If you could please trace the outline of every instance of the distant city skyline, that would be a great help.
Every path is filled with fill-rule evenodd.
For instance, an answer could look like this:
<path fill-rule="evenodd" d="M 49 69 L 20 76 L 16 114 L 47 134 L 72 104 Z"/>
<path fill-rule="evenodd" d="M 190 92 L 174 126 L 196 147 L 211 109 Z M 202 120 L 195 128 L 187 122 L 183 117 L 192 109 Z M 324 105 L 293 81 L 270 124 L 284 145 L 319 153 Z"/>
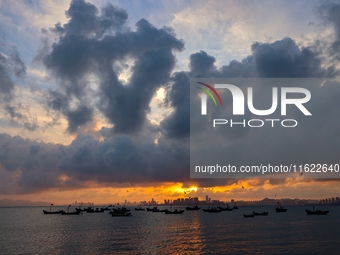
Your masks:
<path fill-rule="evenodd" d="M 71 205 L 76 207 L 83 206 L 81 207 L 94 206 L 106 206 L 110 205 L 121 206 L 165 206 L 183 206 L 206 205 L 234 205 L 236 204 L 240 206 L 245 205 L 276 205 L 278 201 L 283 204 L 288 205 L 322 204 L 327 205 L 327 204 L 340 205 L 340 197 L 332 197 L 321 199 L 314 199 L 292 198 L 282 198 L 278 199 L 274 198 L 265 198 L 257 200 L 237 200 L 233 199 L 221 201 L 217 199 L 217 200 L 208 197 L 207 196 L 205 200 L 201 200 L 197 197 L 191 197 L 187 198 L 178 198 L 173 200 L 169 199 L 164 199 L 163 202 L 159 201 L 155 201 L 152 197 L 150 201 L 128 201 L 97 204 L 92 202 L 80 202 L 76 201 L 68 203 L 60 204 L 55 204 L 51 202 L 43 201 L 16 200 L 6 199 L 0 199 L 0 207 L 17 206 L 49 206 L 52 204 L 55 206 L 66 206 Z"/>

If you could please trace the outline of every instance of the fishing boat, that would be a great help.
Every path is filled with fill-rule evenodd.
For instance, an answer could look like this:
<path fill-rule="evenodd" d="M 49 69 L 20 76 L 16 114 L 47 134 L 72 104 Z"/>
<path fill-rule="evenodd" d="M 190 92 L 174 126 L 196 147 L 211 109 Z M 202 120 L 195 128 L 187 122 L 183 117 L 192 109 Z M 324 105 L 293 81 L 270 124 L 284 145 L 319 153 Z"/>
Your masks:
<path fill-rule="evenodd" d="M 313 210 L 309 210 L 307 209 L 305 210 L 308 216 L 309 215 L 325 215 L 329 213 L 329 211 L 327 210 L 315 210 L 313 205 Z"/>
<path fill-rule="evenodd" d="M 97 208 L 94 210 L 88 210 L 87 213 L 101 213 L 105 211 L 102 207 L 102 209 Z"/>
<path fill-rule="evenodd" d="M 165 214 L 181 214 L 185 211 L 183 210 L 178 210 L 176 209 L 172 211 L 170 210 L 165 210 Z"/>
<path fill-rule="evenodd" d="M 233 209 L 239 209 L 239 207 L 235 204 L 233 207 Z"/>
<path fill-rule="evenodd" d="M 78 210 L 77 210 L 74 212 L 69 212 L 69 210 L 71 206 L 72 205 L 69 205 L 66 213 L 64 210 L 61 214 L 62 215 L 78 215 L 82 212 Z"/>
<path fill-rule="evenodd" d="M 253 214 L 256 216 L 267 216 L 268 214 L 268 212 L 259 212 L 261 213 L 255 212 L 253 210 Z"/>
<path fill-rule="evenodd" d="M 49 211 L 43 210 L 43 213 L 46 214 L 60 214 L 65 211 L 62 210 L 56 211 Z"/>
<path fill-rule="evenodd" d="M 168 210 L 166 209 L 159 209 L 156 207 L 155 206 L 152 210 L 152 212 L 164 212 Z"/>
<path fill-rule="evenodd" d="M 216 207 L 211 207 L 213 208 L 203 209 L 204 212 L 213 213 L 218 213 L 222 211 L 220 209 Z"/>
<path fill-rule="evenodd" d="M 184 208 L 188 211 L 193 210 L 200 210 L 201 208 L 196 205 L 192 207 L 189 206 Z"/>
<path fill-rule="evenodd" d="M 122 213 L 129 212 L 132 210 L 125 208 L 127 207 L 122 207 L 120 208 L 112 208 L 112 211 L 116 213 Z"/>
<path fill-rule="evenodd" d="M 50 211 L 43 210 L 43 213 L 46 214 L 61 214 L 63 211 L 64 210 L 52 211 L 53 204 L 51 204 L 50 209 Z"/>
<path fill-rule="evenodd" d="M 83 209 L 82 208 L 83 202 L 79 203 L 80 205 L 80 207 L 79 208 L 75 208 L 76 211 L 80 211 L 80 212 L 85 210 Z"/>
<path fill-rule="evenodd" d="M 110 212 L 110 213 L 112 216 L 113 217 L 125 217 L 132 216 L 130 212 L 120 213 L 114 213 Z"/>
<path fill-rule="evenodd" d="M 135 208 L 135 211 L 145 211 L 145 208 Z"/>
<path fill-rule="evenodd" d="M 244 218 L 247 218 L 252 217 L 253 219 L 254 215 L 255 214 L 243 214 Z"/>
<path fill-rule="evenodd" d="M 279 203 L 281 202 L 277 202 L 277 204 L 278 204 L 276 208 L 275 207 L 276 212 L 286 212 L 287 210 L 287 208 L 285 208 Z"/>
<path fill-rule="evenodd" d="M 234 209 L 232 208 L 227 205 L 227 207 L 222 207 L 220 206 L 216 207 L 222 211 L 231 211 Z"/>
<path fill-rule="evenodd" d="M 82 212 L 77 211 L 73 212 L 64 212 L 64 211 L 60 214 L 63 215 L 78 215 Z"/>
<path fill-rule="evenodd" d="M 93 207 L 89 206 L 88 207 L 83 209 L 83 211 L 89 212 L 87 211 L 93 211 L 94 210 Z M 77 209 L 78 209 L 78 208 L 77 207 Z M 80 209 L 81 209 L 81 208 L 80 207 Z"/>
<path fill-rule="evenodd" d="M 135 209 L 135 211 L 145 211 L 145 208 L 142 208 L 140 204 L 138 208 L 137 206 Z"/>

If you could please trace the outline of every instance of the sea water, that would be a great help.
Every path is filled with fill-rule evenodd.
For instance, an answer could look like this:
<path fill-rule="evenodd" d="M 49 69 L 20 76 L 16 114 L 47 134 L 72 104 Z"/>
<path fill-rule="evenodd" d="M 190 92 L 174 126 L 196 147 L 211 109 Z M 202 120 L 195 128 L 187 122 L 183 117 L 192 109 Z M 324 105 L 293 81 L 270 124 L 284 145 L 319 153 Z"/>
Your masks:
<path fill-rule="evenodd" d="M 208 213 L 201 211 L 186 211 L 182 214 L 176 215 L 143 211 L 135 211 L 131 208 L 132 217 L 113 217 L 107 212 L 89 214 L 85 212 L 81 215 L 44 215 L 42 211 L 49 208 L 37 207 L 24 207 L 0 208 L 0 254 L 7 254 L 279 254 L 339 254 L 340 232 L 340 206 L 318 206 L 318 209 L 331 211 L 328 215 L 307 215 L 304 209 L 312 209 L 312 206 L 287 206 L 288 211 L 284 213 L 275 213 L 275 206 L 240 206 L 238 210 L 226 211 L 219 213 Z M 269 212 L 268 216 L 256 216 L 252 218 L 244 218 L 242 213 L 249 214 L 253 211 L 260 212 L 265 211 Z M 54 207 L 55 210 L 67 209 L 62 207 Z"/>

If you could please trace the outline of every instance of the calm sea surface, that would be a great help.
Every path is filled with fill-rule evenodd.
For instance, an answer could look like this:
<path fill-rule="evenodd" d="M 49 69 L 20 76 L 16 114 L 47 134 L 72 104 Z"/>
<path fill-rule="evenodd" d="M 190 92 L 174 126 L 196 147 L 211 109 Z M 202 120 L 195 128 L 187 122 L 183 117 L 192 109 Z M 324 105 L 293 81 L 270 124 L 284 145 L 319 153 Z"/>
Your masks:
<path fill-rule="evenodd" d="M 9 208 L 0 208 L 0 254 L 281 254 L 340 254 L 340 206 L 318 206 L 318 209 L 330 210 L 329 215 L 306 215 L 304 209 L 312 209 L 305 206 L 287 206 L 288 210 L 286 213 L 274 213 L 274 206 L 254 206 L 252 207 L 241 207 L 237 210 L 218 213 L 206 213 L 201 210 L 197 211 L 186 211 L 181 215 L 168 215 L 144 211 L 137 211 L 131 210 L 133 217 L 113 217 L 107 212 L 67 216 L 57 215 L 43 215 L 43 207 Z M 269 215 L 252 218 L 243 218 L 243 213 L 250 213 L 254 211 L 269 211 Z"/>

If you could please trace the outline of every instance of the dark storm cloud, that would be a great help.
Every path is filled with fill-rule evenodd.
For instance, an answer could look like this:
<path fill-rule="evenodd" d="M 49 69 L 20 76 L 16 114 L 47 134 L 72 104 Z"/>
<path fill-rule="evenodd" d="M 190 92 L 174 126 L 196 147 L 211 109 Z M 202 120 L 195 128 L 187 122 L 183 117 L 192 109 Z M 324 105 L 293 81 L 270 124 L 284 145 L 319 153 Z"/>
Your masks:
<path fill-rule="evenodd" d="M 36 118 L 31 116 L 28 107 L 24 107 L 21 103 L 17 104 L 14 103 L 13 100 L 15 96 L 15 84 L 17 81 L 17 79 L 21 79 L 25 77 L 26 73 L 26 67 L 20 57 L 19 53 L 15 47 L 9 47 L 5 44 L 1 45 L 3 46 L 4 53 L 0 53 L 0 105 L 8 115 L 10 118 L 10 125 L 23 127 L 25 129 L 31 131 L 35 131 L 38 127 L 37 123 Z"/>
<path fill-rule="evenodd" d="M 147 183 L 172 182 L 194 183 L 203 186 L 211 186 L 227 184 L 235 184 L 237 180 L 224 179 L 216 180 L 207 179 L 193 180 L 189 178 L 189 151 L 190 113 L 189 100 L 190 78 L 207 77 L 225 78 L 236 77 L 330 77 L 333 73 L 322 68 L 319 55 L 310 48 L 298 47 L 294 40 L 287 38 L 271 43 L 253 43 L 251 54 L 240 61 L 234 60 L 227 65 L 217 66 L 215 57 L 203 51 L 190 55 L 189 71 L 180 71 L 173 73 L 176 62 L 174 52 L 184 50 L 184 44 L 170 27 L 156 28 L 144 18 L 137 22 L 135 31 L 127 26 L 128 17 L 126 11 L 109 4 L 100 9 L 90 3 L 80 0 L 71 2 L 70 8 L 66 11 L 69 21 L 65 24 L 58 23 L 51 30 L 58 38 L 48 52 L 44 52 L 43 63 L 60 85 L 58 89 L 49 91 L 47 99 L 49 108 L 65 116 L 68 122 L 68 132 L 75 133 L 94 118 L 95 112 L 99 110 L 113 126 L 113 129 L 105 128 L 92 134 L 78 134 L 71 144 L 66 146 L 44 143 L 0 134 L 0 162 L 5 171 L 13 174 L 14 183 L 19 189 L 10 192 L 32 192 L 53 188 L 73 189 L 86 186 L 91 181 L 106 185 L 131 182 L 140 184 Z M 337 107 L 333 107 L 328 114 L 322 115 L 326 108 L 337 104 L 339 96 L 337 84 L 332 87 L 320 88 L 318 101 L 310 106 L 313 113 L 323 118 L 318 124 L 308 123 L 313 127 L 300 133 L 301 140 L 308 141 L 310 147 L 304 154 L 295 152 L 304 150 L 297 142 L 297 148 L 291 148 L 282 140 L 275 141 L 264 132 L 248 140 L 255 144 L 269 144 L 267 153 L 274 156 L 274 160 L 281 157 L 283 152 L 288 149 L 290 153 L 284 160 L 293 159 L 299 155 L 304 156 L 313 155 L 317 146 L 327 144 L 335 154 L 339 140 L 335 128 L 339 124 L 337 120 L 332 124 L 329 120 L 331 115 L 338 116 Z M 163 120 L 159 126 L 153 126 L 146 119 L 151 99 L 159 87 L 167 88 L 166 103 L 173 108 L 172 113 Z M 119 78 L 123 69 L 130 65 L 131 77 L 125 84 Z M 250 134 L 246 131 L 238 134 L 233 133 L 230 142 L 235 145 L 239 139 Z M 20 115 L 11 108 L 7 109 L 8 114 L 18 119 Z M 88 74 L 94 74 L 98 79 L 95 84 L 90 84 Z M 230 155 L 234 155 L 239 149 L 236 145 L 230 151 Z M 322 156 L 326 159 L 333 155 L 324 150 Z M 258 87 L 256 93 L 262 94 L 266 88 Z M 256 152 L 252 144 L 249 148 Z M 231 100 L 227 100 L 226 104 L 231 104 Z M 258 185 L 264 184 L 260 180 Z M 95 103 L 89 106 L 90 101 Z"/>
<path fill-rule="evenodd" d="M 93 114 L 93 109 L 88 106 L 83 104 L 71 109 L 69 99 L 70 98 L 66 95 L 57 91 L 49 91 L 48 96 L 48 100 L 47 105 L 53 110 L 63 113 L 65 117 L 68 122 L 68 126 L 67 130 L 69 133 L 73 133 L 77 132 L 78 128 L 84 125 L 92 120 Z M 59 123 L 57 122 L 58 116 L 55 116 L 55 119 L 51 125 Z"/>
<path fill-rule="evenodd" d="M 69 146 L 63 146 L 56 144 L 48 144 L 18 137 L 12 137 L 3 133 L 0 137 L 0 159 L 1 165 L 5 170 L 13 173 L 15 182 L 12 190 L 5 192 L 12 193 L 26 193 L 49 189 L 57 187 L 67 189 L 72 189 L 86 186 L 86 181 L 94 181 L 105 184 L 112 185 L 116 183 L 148 183 L 167 182 L 183 180 L 190 181 L 186 160 L 189 156 L 188 146 L 162 140 L 157 144 L 145 141 L 137 143 L 131 138 L 124 135 L 106 138 L 99 142 L 94 135 L 79 135 Z M 68 180 L 64 181 L 59 177 L 68 176 Z M 20 170 L 20 175 L 15 173 Z"/>
<path fill-rule="evenodd" d="M 339 50 L 340 44 L 340 3 L 336 2 L 326 1 L 328 2 L 323 2 L 316 10 L 322 20 L 326 25 L 330 25 L 333 27 L 335 34 L 335 41 L 334 41 L 331 49 L 330 49 L 332 53 L 336 53 L 337 50 Z"/>
<path fill-rule="evenodd" d="M 48 102 L 48 106 L 53 109 L 56 110 L 60 111 L 64 109 L 68 109 L 69 105 L 69 102 L 67 96 L 63 94 L 56 91 L 49 91 L 48 97 L 49 95 Z"/>
<path fill-rule="evenodd" d="M 166 100 L 169 106 L 171 106 L 174 110 L 166 119 L 161 122 L 161 126 L 163 129 L 164 135 L 170 138 L 185 138 L 189 137 L 190 129 L 190 108 L 188 95 L 190 94 L 190 79 L 188 74 L 184 72 L 174 73 L 171 80 L 173 83 L 168 89 L 167 97 Z"/>
<path fill-rule="evenodd" d="M 150 143 L 134 143 L 129 137 L 123 136 L 105 139 L 103 142 L 95 141 L 92 136 L 79 136 L 70 146 L 65 148 L 68 154 L 67 158 L 61 162 L 61 168 L 69 175 L 80 180 L 95 180 L 101 182 L 115 182 L 119 183 L 126 182 L 155 182 L 161 179 L 165 181 L 175 177 L 174 173 L 171 174 L 171 170 L 178 166 L 183 170 L 184 165 L 175 163 L 182 161 L 177 157 L 182 151 L 174 151 L 171 147 L 166 149 L 165 145 L 157 145 Z M 179 170 L 174 170 L 177 175 Z M 167 158 L 163 157 L 167 154 Z"/>
<path fill-rule="evenodd" d="M 255 43 L 252 45 L 253 59 L 254 64 L 259 77 L 278 78 L 310 78 L 314 77 L 316 78 L 325 77 L 328 73 L 321 66 L 321 62 L 316 53 L 307 48 L 299 48 L 291 38 L 286 38 L 271 44 L 267 43 Z"/>
<path fill-rule="evenodd" d="M 316 12 L 323 23 L 324 26 L 321 28 L 324 29 L 330 27 L 335 31 L 325 40 L 320 39 L 315 41 L 315 48 L 320 52 L 327 56 L 327 61 L 330 62 L 330 69 L 333 68 L 333 72 L 337 75 L 339 75 L 339 70 L 335 68 L 338 64 L 340 59 L 340 53 L 339 55 L 340 45 L 340 2 L 324 1 L 316 8 Z"/>
<path fill-rule="evenodd" d="M 149 104 L 157 88 L 158 88 L 168 82 L 170 76 L 170 72 L 173 68 L 175 63 L 174 57 L 170 49 L 162 48 L 164 49 L 152 50 L 148 50 L 136 61 L 134 66 L 132 69 L 133 73 L 129 85 L 124 86 L 117 81 L 113 84 L 103 84 L 102 89 L 102 105 L 101 109 L 104 114 L 111 122 L 115 124 L 114 129 L 115 132 L 129 133 L 138 131 L 142 126 L 146 119 L 146 115 L 149 111 Z"/>
<path fill-rule="evenodd" d="M 180 139 L 184 136 L 189 136 L 189 119 L 190 115 L 189 106 L 189 94 L 190 78 L 207 78 L 211 77 L 218 78 L 309 78 L 332 77 L 334 73 L 332 68 L 324 69 L 321 65 L 321 61 L 318 57 L 318 54 L 307 48 L 299 48 L 291 38 L 285 38 L 272 43 L 261 43 L 257 42 L 251 45 L 252 54 L 240 61 L 234 60 L 227 65 L 219 67 L 215 67 L 215 58 L 202 51 L 190 55 L 189 72 L 183 72 L 174 74 L 172 78 L 173 83 L 168 92 L 168 98 L 171 102 L 170 104 L 175 110 L 167 119 L 163 120 L 162 125 L 165 134 L 173 137 L 177 135 Z M 226 100 L 230 104 L 232 100 Z"/>
<path fill-rule="evenodd" d="M 29 151 L 30 155 L 34 155 L 38 153 L 40 150 L 41 149 L 39 145 L 32 145 L 29 147 Z"/>
<path fill-rule="evenodd" d="M 26 66 L 22 61 L 15 47 L 11 47 L 11 48 L 7 50 L 6 55 L 0 52 L 0 93 L 1 99 L 7 102 L 11 101 L 13 96 L 14 88 L 14 83 L 11 76 L 15 76 L 18 78 L 22 78 L 26 73 Z"/>
<path fill-rule="evenodd" d="M 210 76 L 211 72 L 215 71 L 214 62 L 215 64 L 216 59 L 212 56 L 208 55 L 205 51 L 201 51 L 190 55 L 190 64 L 191 76 L 198 77 L 205 77 Z"/>
<path fill-rule="evenodd" d="M 310 48 L 299 47 L 290 37 L 271 43 L 261 43 L 257 42 L 252 45 L 252 54 L 240 61 L 234 60 L 227 65 L 219 67 L 215 66 L 215 58 L 202 51 L 190 55 L 190 71 L 173 74 L 173 83 L 168 90 L 167 98 L 174 110 L 161 124 L 164 135 L 173 138 L 189 137 L 189 121 L 190 113 L 185 103 L 189 101 L 189 96 L 186 92 L 189 88 L 190 78 L 210 77 L 215 78 L 307 78 L 333 77 L 336 73 L 333 65 L 326 69 L 322 67 L 321 56 Z M 250 128 L 220 130 L 224 138 L 228 138 L 229 147 L 223 153 L 235 161 L 245 163 L 252 160 L 260 165 L 265 154 L 272 164 L 277 164 L 297 162 L 308 162 L 316 158 L 311 159 L 311 155 L 317 155 L 319 161 L 335 163 L 337 149 L 334 145 L 328 151 L 315 147 L 315 143 L 325 147 L 329 146 L 329 140 L 336 141 L 338 140 L 334 126 L 339 126 L 333 117 L 339 115 L 335 111 L 333 106 L 337 104 L 333 99 L 340 97 L 339 84 L 326 85 L 319 88 L 311 88 L 314 101 L 308 105 L 315 117 L 297 129 L 296 139 L 292 145 L 290 138 L 279 131 L 272 136 L 277 138 L 274 143 L 273 137 L 268 137 L 271 131 L 265 129 L 261 132 L 250 132 Z M 266 103 L 269 94 L 265 87 L 258 85 L 254 90 L 256 100 L 255 104 L 258 109 L 269 109 Z M 205 180 L 198 181 L 205 185 L 221 183 L 220 180 L 209 181 Z M 213 148 L 206 144 L 209 155 L 218 154 Z M 224 102 L 225 107 L 231 107 L 232 100 L 229 96 Z M 301 116 L 297 115 L 293 116 L 299 121 Z M 252 115 L 246 114 L 246 118 L 251 119 Z M 331 120 L 335 125 L 326 124 Z M 317 134 L 327 134 L 319 138 Z M 201 139 L 205 136 L 207 134 L 202 134 Z M 312 124 L 317 118 L 317 123 Z M 180 85 L 176 81 L 181 80 Z"/>
<path fill-rule="evenodd" d="M 81 126 L 91 119 L 91 111 L 87 110 L 86 122 L 80 122 L 73 120 L 76 116 L 67 114 L 69 102 L 75 97 L 81 104 L 85 104 L 84 99 L 89 92 L 85 76 L 89 73 L 94 73 L 99 79 L 98 108 L 114 126 L 114 131 L 118 133 L 130 133 L 140 130 L 146 120 L 146 115 L 149 111 L 149 104 L 156 90 L 168 82 L 176 60 L 172 50 L 182 50 L 184 46 L 183 42 L 176 38 L 172 29 L 165 27 L 161 29 L 154 28 L 147 20 L 142 19 L 136 23 L 137 31 L 131 31 L 125 24 L 128 17 L 126 11 L 108 4 L 99 11 L 98 7 L 81 0 L 72 2 L 69 9 L 66 13 L 70 19 L 68 23 L 62 26 L 58 24 L 51 30 L 59 34 L 59 40 L 52 45 L 52 50 L 43 59 L 45 66 L 53 72 L 56 78 L 61 80 L 61 92 L 51 92 L 52 101 L 48 104 L 65 114 L 69 122 L 69 131 L 73 130 L 72 126 Z M 117 67 L 128 59 L 133 60 L 135 64 L 131 67 L 132 75 L 128 83 L 123 85 L 118 78 L 121 70 Z"/>
<path fill-rule="evenodd" d="M 11 94 L 14 88 L 14 84 L 12 80 L 10 78 L 7 69 L 7 61 L 5 57 L 0 53 L 0 84 L 1 97 L 6 100 L 10 100 L 8 99 L 11 98 L 12 95 Z"/>
<path fill-rule="evenodd" d="M 29 108 L 24 107 L 20 104 L 14 106 L 13 105 L 9 105 L 5 106 L 5 110 L 10 117 L 11 119 L 12 125 L 17 126 L 23 127 L 25 129 L 30 131 L 34 131 L 38 129 L 39 127 L 37 123 L 37 119 L 33 116 L 31 116 L 29 112 Z"/>
<path fill-rule="evenodd" d="M 68 121 L 68 131 L 71 133 L 73 133 L 77 131 L 79 127 L 85 124 L 91 120 L 92 118 L 93 113 L 91 108 L 90 108 L 85 105 L 82 105 L 80 106 L 74 110 L 70 111 L 68 111 L 64 113 Z"/>

